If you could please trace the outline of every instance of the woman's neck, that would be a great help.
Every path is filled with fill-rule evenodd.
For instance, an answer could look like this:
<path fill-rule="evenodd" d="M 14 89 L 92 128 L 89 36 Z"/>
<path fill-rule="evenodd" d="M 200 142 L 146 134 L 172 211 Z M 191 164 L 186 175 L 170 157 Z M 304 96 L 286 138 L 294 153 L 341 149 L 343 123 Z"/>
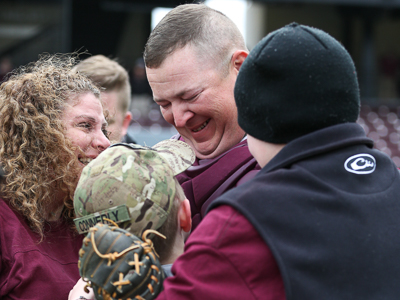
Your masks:
<path fill-rule="evenodd" d="M 60 207 L 50 209 L 49 211 L 45 213 L 45 220 L 49 222 L 59 221 L 58 220 L 60 219 L 64 205 L 58 206 Z"/>
<path fill-rule="evenodd" d="M 65 192 L 59 191 L 53 195 L 51 203 L 48 206 L 44 212 L 44 217 L 46 221 L 52 222 L 57 221 L 60 219 L 64 206 Z"/>

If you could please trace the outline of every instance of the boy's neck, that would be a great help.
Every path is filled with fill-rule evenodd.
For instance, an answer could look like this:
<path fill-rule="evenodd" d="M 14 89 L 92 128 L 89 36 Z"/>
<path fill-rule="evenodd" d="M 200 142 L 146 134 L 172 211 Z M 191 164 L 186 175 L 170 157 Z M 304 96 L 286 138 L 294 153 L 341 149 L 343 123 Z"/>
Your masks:
<path fill-rule="evenodd" d="M 169 256 L 162 259 L 160 259 L 161 264 L 165 265 L 166 264 L 173 264 L 178 257 L 184 252 L 184 247 L 185 235 L 183 231 L 184 230 L 178 230 L 175 240 L 174 245 L 171 251 Z"/>

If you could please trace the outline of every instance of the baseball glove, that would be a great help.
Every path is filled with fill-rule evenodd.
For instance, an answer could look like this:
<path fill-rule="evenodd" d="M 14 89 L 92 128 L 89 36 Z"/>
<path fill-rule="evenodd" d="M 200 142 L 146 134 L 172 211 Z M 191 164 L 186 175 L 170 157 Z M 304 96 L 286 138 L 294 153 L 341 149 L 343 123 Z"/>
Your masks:
<path fill-rule="evenodd" d="M 163 282 L 165 275 L 161 267 L 157 253 L 154 250 L 151 240 L 146 238 L 149 233 L 159 234 L 153 230 L 144 231 L 142 241 L 134 235 L 116 226 L 109 226 L 100 223 L 90 229 L 86 237 L 84 238 L 82 247 L 79 252 L 79 259 L 78 266 L 82 279 L 88 283 L 85 288 L 92 287 L 97 300 L 126 299 L 136 299 L 145 300 L 154 299 L 163 290 Z"/>

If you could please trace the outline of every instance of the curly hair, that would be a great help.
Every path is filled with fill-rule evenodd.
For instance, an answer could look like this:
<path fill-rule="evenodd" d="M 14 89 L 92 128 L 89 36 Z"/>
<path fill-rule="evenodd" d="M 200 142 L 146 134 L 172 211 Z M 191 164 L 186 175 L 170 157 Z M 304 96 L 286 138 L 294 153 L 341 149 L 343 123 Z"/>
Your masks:
<path fill-rule="evenodd" d="M 100 92 L 96 85 L 83 75 L 71 72 L 72 67 L 76 64 L 78 58 L 76 54 L 61 54 L 51 55 L 41 55 L 38 61 L 19 68 L 13 72 L 9 79 L 0 86 L 0 162 L 6 174 L 5 183 L 0 186 L 1 196 L 16 210 L 25 217 L 32 230 L 36 232 L 43 238 L 44 234 L 43 227 L 47 210 L 53 206 L 65 204 L 61 216 L 69 221 L 74 217 L 73 204 L 73 195 L 80 172 L 79 162 L 75 153 L 77 149 L 65 135 L 65 127 L 61 118 L 67 102 L 73 100 L 78 101 L 77 96 L 87 93 L 92 93 L 100 100 Z M 55 199 L 58 195 L 62 202 Z"/>

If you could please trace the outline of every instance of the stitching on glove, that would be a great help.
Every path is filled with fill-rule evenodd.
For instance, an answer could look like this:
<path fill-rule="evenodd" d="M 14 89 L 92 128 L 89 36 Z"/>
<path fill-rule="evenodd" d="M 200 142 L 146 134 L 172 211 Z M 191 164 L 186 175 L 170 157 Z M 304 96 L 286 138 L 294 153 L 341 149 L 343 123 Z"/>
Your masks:
<path fill-rule="evenodd" d="M 144 254 L 147 261 L 150 260 L 157 261 L 158 255 L 155 250 L 153 243 L 148 237 L 149 234 L 155 234 L 165 239 L 166 237 L 158 232 L 150 229 L 143 232 L 142 237 L 143 242 L 141 241 L 132 240 L 132 245 L 120 252 L 116 252 L 104 254 L 101 253 L 96 243 L 108 232 L 104 230 L 100 236 L 95 236 L 95 233 L 101 229 L 94 227 L 89 230 L 89 234 L 83 239 L 83 243 L 87 248 L 91 242 L 92 250 L 87 253 L 82 249 L 79 252 L 80 258 L 82 259 L 84 255 L 89 255 L 90 253 L 94 253 L 102 259 L 107 260 L 107 266 L 111 266 L 116 261 L 129 252 L 138 249 Z M 97 288 L 97 294 L 102 296 L 104 300 L 111 300 L 117 297 L 117 290 L 121 294 L 123 286 L 130 285 L 133 283 L 129 280 L 124 278 L 124 272 L 118 272 L 118 280 L 114 282 L 109 282 L 118 289 L 111 294 L 111 295 L 101 286 Z M 124 262 L 134 267 L 135 272 L 141 277 L 141 271 L 144 270 L 145 263 L 140 261 L 139 253 L 133 252 L 133 261 L 126 261 Z M 162 278 L 158 279 L 157 274 L 153 273 L 153 275 L 149 269 L 147 276 L 151 274 L 150 278 L 152 282 L 147 284 L 148 291 L 154 296 L 156 291 L 155 289 L 162 283 Z M 150 268 L 158 273 L 158 275 L 161 274 L 161 269 L 152 263 Z M 87 284 L 85 288 L 94 286 L 93 285 L 92 281 L 86 280 Z M 146 299 L 139 295 L 135 295 L 135 300 L 144 300 Z M 115 232 L 115 230 L 119 229 L 118 224 L 117 227 L 109 227 L 110 230 Z M 129 237 L 133 235 L 127 232 L 123 234 Z M 105 226 L 102 224 L 95 225 L 99 227 Z M 133 298 L 124 298 L 130 300 Z M 81 262 L 79 259 L 79 266 Z"/>

